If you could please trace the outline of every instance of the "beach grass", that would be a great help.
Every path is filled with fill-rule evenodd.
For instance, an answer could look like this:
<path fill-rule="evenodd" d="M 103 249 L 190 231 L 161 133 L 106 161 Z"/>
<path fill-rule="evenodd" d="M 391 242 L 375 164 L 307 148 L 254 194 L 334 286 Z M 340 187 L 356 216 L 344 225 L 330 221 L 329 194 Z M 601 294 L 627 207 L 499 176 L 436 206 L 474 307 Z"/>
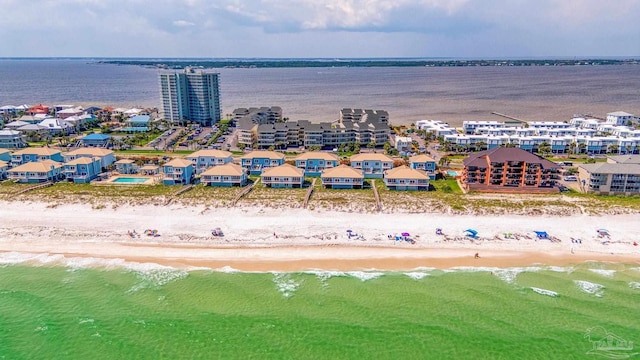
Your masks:
<path fill-rule="evenodd" d="M 455 179 L 430 181 L 435 191 L 403 191 L 387 190 L 382 179 L 376 179 L 375 185 L 380 196 L 383 212 L 485 214 L 531 214 L 567 215 L 579 213 L 600 214 L 640 213 L 640 202 L 638 196 L 609 196 L 571 192 L 556 194 L 532 194 L 462 193 Z M 5 181 L 0 184 L 0 198 L 9 201 L 42 201 L 54 203 L 88 203 L 98 206 L 113 206 L 117 204 L 165 204 L 170 198 L 181 204 L 220 207 L 232 206 L 234 198 L 245 188 L 207 187 L 198 185 L 174 198 L 173 194 L 179 190 L 180 186 L 150 185 L 104 185 L 78 184 L 63 182 L 17 195 L 17 193 L 34 185 Z M 323 189 L 321 181 L 317 181 L 308 206 L 309 210 L 338 210 L 354 212 L 376 212 L 376 202 L 372 189 Z M 286 189 L 268 188 L 260 184 L 240 200 L 237 206 L 257 206 L 269 208 L 300 208 L 303 203 L 308 188 Z M 308 178 L 305 185 L 309 186 L 313 178 Z M 252 176 L 255 182 L 259 176 Z"/>
<path fill-rule="evenodd" d="M 260 183 L 259 183 L 246 195 L 239 200 L 237 204 L 239 206 L 253 206 L 275 208 L 301 208 L 307 191 L 307 188 L 269 188 Z"/>

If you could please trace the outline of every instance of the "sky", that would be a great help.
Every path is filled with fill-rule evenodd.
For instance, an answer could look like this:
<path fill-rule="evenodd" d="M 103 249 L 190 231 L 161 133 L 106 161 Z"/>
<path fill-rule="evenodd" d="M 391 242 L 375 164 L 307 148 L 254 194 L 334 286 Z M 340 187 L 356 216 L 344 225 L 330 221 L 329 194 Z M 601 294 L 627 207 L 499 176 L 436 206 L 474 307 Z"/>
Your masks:
<path fill-rule="evenodd" d="M 343 58 L 382 57 L 443 57 L 488 58 L 640 56 L 640 0 L 288 0 L 0 0 L 0 57 L 264 57 L 268 58 L 309 57 Z"/>

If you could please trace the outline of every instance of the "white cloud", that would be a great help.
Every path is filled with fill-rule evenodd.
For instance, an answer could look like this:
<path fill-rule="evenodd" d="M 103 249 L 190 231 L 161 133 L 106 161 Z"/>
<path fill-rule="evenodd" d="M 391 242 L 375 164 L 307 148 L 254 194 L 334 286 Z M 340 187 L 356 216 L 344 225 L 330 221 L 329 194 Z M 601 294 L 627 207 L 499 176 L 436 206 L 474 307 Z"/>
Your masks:
<path fill-rule="evenodd" d="M 277 56 L 323 56 L 336 57 L 359 56 L 468 56 L 525 56 L 640 55 L 640 0 L 634 0 L 420 0 L 77 0 L 0 0 L 0 37 L 4 46 L 0 48 L 0 56 Z M 32 21 L 24 14 L 47 14 Z M 36 45 L 43 43 L 52 45 L 44 48 Z"/>
<path fill-rule="evenodd" d="M 184 20 L 177 20 L 173 21 L 173 23 L 174 26 L 183 27 L 188 27 L 195 26 L 196 24 L 192 22 Z"/>

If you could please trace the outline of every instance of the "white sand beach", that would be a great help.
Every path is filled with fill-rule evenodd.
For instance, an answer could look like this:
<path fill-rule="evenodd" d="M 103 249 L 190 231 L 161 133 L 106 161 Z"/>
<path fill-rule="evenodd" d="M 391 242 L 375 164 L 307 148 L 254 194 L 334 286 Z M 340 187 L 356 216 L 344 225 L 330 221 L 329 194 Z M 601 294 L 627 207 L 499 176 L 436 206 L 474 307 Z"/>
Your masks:
<path fill-rule="evenodd" d="M 638 262 L 640 258 L 640 247 L 633 243 L 640 242 L 640 229 L 636 215 L 577 215 L 565 217 L 537 216 L 490 216 L 450 215 L 438 213 L 412 214 L 370 214 L 300 210 L 271 210 L 251 207 L 210 209 L 202 206 L 116 206 L 96 209 L 87 204 L 55 205 L 38 202 L 0 202 L 0 256 L 17 253 L 42 254 L 61 254 L 67 257 L 85 257 L 150 262 L 180 267 L 234 268 L 245 271 L 354 270 L 372 269 L 401 270 L 423 267 L 449 268 L 456 266 L 523 266 L 535 264 L 562 265 L 587 261 Z M 561 241 L 537 240 L 534 231 L 544 231 Z M 395 240 L 395 236 L 407 232 L 416 243 Z M 474 240 L 464 236 L 464 231 L 470 228 L 476 230 L 479 238 Z M 160 237 L 145 236 L 144 229 L 156 229 Z M 220 227 L 225 237 L 212 237 L 211 230 Z M 602 228 L 607 229 L 611 237 L 600 237 L 596 231 Z M 445 235 L 435 235 L 436 228 L 441 228 Z M 127 232 L 134 231 L 141 236 L 131 237 Z M 347 229 L 358 236 L 348 236 Z M 479 260 L 473 257 L 479 252 Z"/>

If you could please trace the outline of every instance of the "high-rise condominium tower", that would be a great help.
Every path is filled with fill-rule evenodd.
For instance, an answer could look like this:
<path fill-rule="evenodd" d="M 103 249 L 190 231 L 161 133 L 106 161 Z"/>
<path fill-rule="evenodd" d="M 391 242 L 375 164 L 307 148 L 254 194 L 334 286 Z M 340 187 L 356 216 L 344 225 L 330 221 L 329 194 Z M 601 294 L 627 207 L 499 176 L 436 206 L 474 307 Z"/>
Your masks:
<path fill-rule="evenodd" d="M 198 69 L 187 68 L 182 71 L 173 71 L 161 70 L 159 74 L 160 89 L 165 119 L 174 122 L 187 120 L 197 122 L 203 125 L 208 126 L 219 121 L 221 116 L 219 85 L 219 74 L 215 72 Z"/>

